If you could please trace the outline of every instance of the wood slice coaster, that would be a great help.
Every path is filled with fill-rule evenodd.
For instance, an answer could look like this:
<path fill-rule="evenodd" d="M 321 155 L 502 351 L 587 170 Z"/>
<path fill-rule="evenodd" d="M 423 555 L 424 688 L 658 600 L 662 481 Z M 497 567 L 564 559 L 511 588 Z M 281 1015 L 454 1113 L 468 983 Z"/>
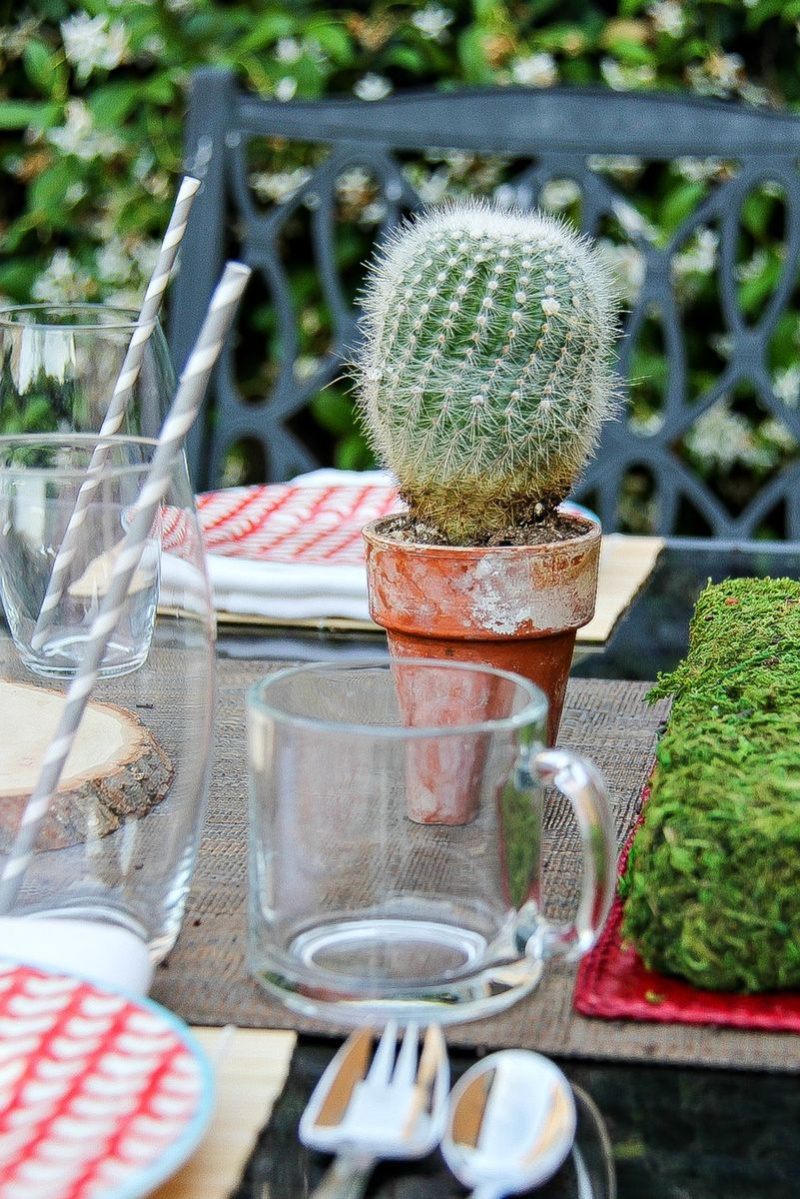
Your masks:
<path fill-rule="evenodd" d="M 111 704 L 90 702 L 87 706 L 62 775 L 60 787 L 52 802 L 36 845 L 43 849 L 57 849 L 111 833 L 130 817 L 142 817 L 165 797 L 174 773 L 172 761 L 147 728 L 130 712 Z M 56 730 L 64 705 L 63 693 L 0 679 L 0 726 L 3 742 L 0 757 L 0 846 L 7 849 L 13 841 L 24 806 L 38 778 L 44 754 Z"/>

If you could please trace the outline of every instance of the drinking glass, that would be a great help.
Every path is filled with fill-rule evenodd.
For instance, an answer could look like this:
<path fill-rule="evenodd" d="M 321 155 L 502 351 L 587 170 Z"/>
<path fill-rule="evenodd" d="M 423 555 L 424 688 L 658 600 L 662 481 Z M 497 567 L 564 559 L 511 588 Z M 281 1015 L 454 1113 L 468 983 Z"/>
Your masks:
<path fill-rule="evenodd" d="M 535 987 L 549 958 L 577 959 L 592 946 L 604 922 L 614 893 L 616 846 L 605 787 L 591 764 L 564 750 L 546 750 L 547 700 L 543 692 L 521 676 L 483 666 L 407 659 L 294 667 L 273 673 L 250 690 L 247 703 L 250 801 L 249 967 L 257 980 L 294 1010 L 347 1022 L 401 1018 L 451 1022 L 478 1018 L 508 1006 Z M 572 804 L 583 854 L 583 877 L 574 917 L 558 924 L 546 915 L 541 870 L 542 822 L 546 783 L 554 783 Z M 571 898 L 566 867 L 561 873 L 560 907 Z"/>
<path fill-rule="evenodd" d="M 178 936 L 202 827 L 211 752 L 214 702 L 214 620 L 201 535 L 184 455 L 175 461 L 160 517 L 160 570 L 147 652 L 137 669 L 96 679 L 72 749 L 11 911 L 15 931 L 27 923 L 33 944 L 38 929 L 47 924 L 59 951 L 77 924 L 85 936 L 75 940 L 76 961 L 58 961 L 81 972 L 81 944 L 100 944 L 104 928 L 126 930 L 145 950 L 151 966 L 165 956 Z M 44 756 L 59 722 L 69 678 L 39 678 L 28 671 L 10 637 L 0 629 L 0 867 L 13 844 L 26 803 L 38 778 Z M 69 461 L 79 437 L 69 434 L 49 438 L 52 462 Z M 143 439 L 112 438 L 116 452 L 139 450 Z M 120 536 L 125 513 L 113 513 L 114 536 Z M 84 438 L 86 450 L 97 439 Z M 154 443 L 145 441 L 147 458 Z"/>
<path fill-rule="evenodd" d="M 0 437 L 0 594 L 13 640 L 26 667 L 45 678 L 76 674 L 97 611 L 110 582 L 113 568 L 132 512 L 150 468 L 156 443 L 143 439 L 54 434 Z M 99 676 L 122 674 L 139 668 L 147 656 L 154 626 L 160 578 L 161 517 L 158 512 L 99 668 Z M 86 471 L 101 456 L 98 477 L 86 488 Z M 72 519 L 85 488 L 86 501 L 80 510 L 80 524 Z M 65 552 L 64 539 L 73 521 L 72 544 Z M 65 562 L 63 580 L 58 566 Z"/>
<path fill-rule="evenodd" d="M 47 304 L 0 307 L 0 433 L 64 431 L 98 433 L 139 317 L 134 311 L 92 304 Z M 125 408 L 124 419 L 117 433 L 156 437 L 175 391 L 175 376 L 163 332 L 157 324 L 146 344 L 142 365 Z"/>

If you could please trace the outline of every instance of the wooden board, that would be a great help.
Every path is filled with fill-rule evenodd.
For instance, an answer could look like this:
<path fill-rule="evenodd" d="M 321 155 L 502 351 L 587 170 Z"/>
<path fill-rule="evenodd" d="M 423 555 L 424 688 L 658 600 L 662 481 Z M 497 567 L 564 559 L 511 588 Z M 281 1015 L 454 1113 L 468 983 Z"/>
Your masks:
<path fill-rule="evenodd" d="M 577 631 L 577 643 L 600 645 L 608 639 L 617 621 L 630 605 L 650 574 L 664 543 L 663 538 L 622 534 L 605 534 L 602 539 L 595 615 L 591 622 Z M 350 633 L 383 635 L 383 630 L 373 621 L 324 616 L 292 620 L 285 617 L 269 617 L 258 614 L 233 613 L 217 608 L 216 615 L 218 625 L 224 629 L 242 628 L 254 632 L 259 628 L 270 629 L 288 628 L 329 633 Z"/>
<path fill-rule="evenodd" d="M 148 729 L 133 714 L 112 704 L 88 703 L 66 764 L 60 785 L 37 842 L 42 849 L 56 849 L 113 832 L 127 817 L 144 815 L 165 796 L 175 771 L 169 758 Z M 0 679 L 0 845 L 6 849 L 15 835 L 22 810 L 38 778 L 44 753 L 55 733 L 64 705 L 64 695 L 54 690 Z"/>
<path fill-rule="evenodd" d="M 296 1037 L 295 1033 L 226 1027 L 222 1028 L 193 1028 L 193 1032 L 215 1068 L 217 1092 L 215 1112 L 205 1138 L 192 1157 L 172 1178 L 153 1193 L 152 1199 L 227 1199 L 239 1182 L 245 1164 L 285 1082 Z"/>

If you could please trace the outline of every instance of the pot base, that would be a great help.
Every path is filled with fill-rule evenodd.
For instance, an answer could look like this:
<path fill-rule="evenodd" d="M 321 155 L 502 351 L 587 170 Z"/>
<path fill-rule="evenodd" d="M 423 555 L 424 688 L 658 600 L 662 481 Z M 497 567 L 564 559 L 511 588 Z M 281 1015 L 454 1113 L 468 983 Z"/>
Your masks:
<path fill-rule="evenodd" d="M 518 674 L 536 684 L 548 696 L 548 745 L 555 745 L 562 712 L 577 630 L 572 629 L 547 636 L 501 640 L 477 640 L 429 637 L 399 632 L 389 629 L 387 635 L 390 653 L 396 658 L 422 658 L 468 662 L 486 665 Z"/>

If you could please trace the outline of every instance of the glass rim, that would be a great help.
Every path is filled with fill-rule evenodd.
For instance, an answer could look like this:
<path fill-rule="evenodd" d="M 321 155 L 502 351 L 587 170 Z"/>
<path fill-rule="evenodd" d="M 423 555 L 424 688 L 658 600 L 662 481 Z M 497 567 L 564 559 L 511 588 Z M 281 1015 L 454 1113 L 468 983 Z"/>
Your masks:
<path fill-rule="evenodd" d="M 349 659 L 345 662 L 314 662 L 284 667 L 252 684 L 246 692 L 246 707 L 283 725 L 318 731 L 325 729 L 337 734 L 401 740 L 453 736 L 520 729 L 532 723 L 546 720 L 549 700 L 541 688 L 521 675 L 482 663 L 422 658 L 387 658 L 365 657 Z M 488 675 L 511 682 L 528 696 L 528 701 L 520 711 L 509 716 L 449 725 L 426 725 L 416 726 L 360 723 L 288 713 L 263 697 L 275 684 L 291 677 L 323 671 L 340 673 L 379 669 L 386 671 L 407 666 Z"/>
<path fill-rule="evenodd" d="M 41 330 L 56 329 L 60 331 L 107 330 L 111 331 L 132 330 L 140 325 L 140 313 L 133 308 L 80 301 L 74 302 L 69 301 L 22 304 L 0 305 L 0 329 L 32 329 Z M 45 313 L 56 314 L 60 312 L 78 314 L 85 313 L 95 317 L 102 315 L 113 318 L 107 321 L 92 319 L 62 324 L 47 320 L 19 320 L 24 314 Z"/>
<path fill-rule="evenodd" d="M 69 447 L 90 450 L 100 447 L 136 446 L 155 451 L 159 443 L 153 438 L 125 434 L 105 435 L 67 431 L 63 432 L 12 434 L 0 433 L 0 459 L 5 450 L 21 450 L 38 447 L 45 448 Z M 8 475 L 24 474 L 26 478 L 57 475 L 61 478 L 85 477 L 89 464 L 50 463 L 45 465 L 28 465 L 0 460 L 0 470 Z M 142 455 L 141 461 L 111 463 L 109 469 L 116 473 L 149 471 L 154 455 Z"/>

